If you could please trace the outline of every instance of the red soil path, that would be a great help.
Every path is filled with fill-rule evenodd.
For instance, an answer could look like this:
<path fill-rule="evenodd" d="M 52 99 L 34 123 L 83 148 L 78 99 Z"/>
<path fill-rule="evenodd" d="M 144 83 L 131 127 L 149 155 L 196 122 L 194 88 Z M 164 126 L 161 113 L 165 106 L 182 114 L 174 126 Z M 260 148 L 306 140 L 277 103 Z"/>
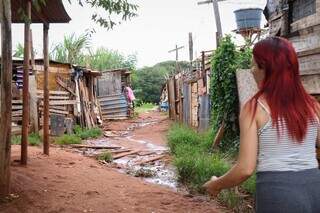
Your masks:
<path fill-rule="evenodd" d="M 156 213 L 165 212 L 198 213 L 213 212 L 220 212 L 223 210 L 216 210 L 217 206 L 215 202 L 197 198 L 191 198 L 175 192 L 170 189 L 160 186 L 143 182 L 141 179 L 122 174 L 113 169 L 98 164 L 96 160 L 84 157 L 78 154 L 67 152 L 59 148 L 51 148 L 50 157 L 42 156 L 40 148 L 33 147 L 29 147 L 29 160 L 27 168 L 12 164 L 12 194 L 20 196 L 11 201 L 4 203 L 0 203 L 0 212 L 11 213 L 37 213 L 44 212 L 53 213 L 64 212 L 68 213 L 79 212 L 99 212 L 104 213 L 123 212 Z M 164 120 L 158 125 L 154 125 L 138 129 L 135 135 L 138 138 L 149 139 L 157 144 L 163 144 L 163 140 L 168 126 L 168 120 Z M 20 146 L 12 146 L 12 160 L 19 158 Z M 122 125 L 126 126 L 124 122 Z"/>

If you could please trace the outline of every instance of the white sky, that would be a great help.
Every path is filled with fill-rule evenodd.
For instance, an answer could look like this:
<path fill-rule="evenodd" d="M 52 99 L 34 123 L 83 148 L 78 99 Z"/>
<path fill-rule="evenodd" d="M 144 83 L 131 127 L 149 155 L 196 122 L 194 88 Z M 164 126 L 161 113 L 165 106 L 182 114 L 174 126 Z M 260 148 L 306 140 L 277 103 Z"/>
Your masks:
<path fill-rule="evenodd" d="M 174 48 L 176 44 L 186 46 L 180 53 L 179 60 L 188 60 L 188 33 L 192 31 L 194 39 L 194 57 L 200 55 L 201 50 L 212 50 L 215 46 L 215 33 L 216 29 L 215 24 L 212 4 L 202 5 L 197 5 L 198 0 L 134 0 L 140 7 L 138 11 L 139 17 L 115 27 L 113 30 L 109 31 L 95 24 L 91 19 L 92 8 L 83 8 L 75 3 L 71 5 L 65 0 L 63 0 L 66 9 L 72 19 L 69 24 L 52 24 L 49 32 L 50 46 L 62 41 L 65 34 L 69 35 L 74 32 L 78 35 L 84 33 L 86 29 L 96 28 L 96 32 L 92 38 L 92 46 L 95 48 L 103 46 L 109 49 L 117 50 L 125 55 L 136 53 L 138 58 L 138 67 L 151 66 L 159 62 L 167 60 L 175 60 L 175 54 L 167 52 Z M 228 0 L 225 2 L 219 2 L 220 11 L 223 33 L 229 33 L 236 28 L 235 18 L 233 11 L 243 7 L 264 7 L 266 0 Z M 42 49 L 42 25 L 32 24 L 34 47 L 41 57 Z M 17 43 L 23 43 L 23 25 L 20 24 L 13 27 L 13 48 L 15 49 Z"/>

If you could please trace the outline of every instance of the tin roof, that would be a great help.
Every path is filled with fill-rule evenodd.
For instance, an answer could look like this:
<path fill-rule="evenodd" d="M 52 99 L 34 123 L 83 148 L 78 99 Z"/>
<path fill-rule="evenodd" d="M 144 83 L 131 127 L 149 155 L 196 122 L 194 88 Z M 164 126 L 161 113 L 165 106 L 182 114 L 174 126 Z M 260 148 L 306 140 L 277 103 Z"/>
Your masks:
<path fill-rule="evenodd" d="M 46 1 L 45 5 L 41 5 L 41 6 L 38 10 L 33 4 L 32 7 L 32 23 L 66 23 L 70 22 L 71 19 L 66 11 L 62 2 L 62 0 L 46 0 Z M 21 14 L 18 12 L 23 8 L 24 8 L 27 1 L 28 0 L 11 0 L 12 19 L 12 23 L 24 23 L 23 19 L 21 18 Z"/>

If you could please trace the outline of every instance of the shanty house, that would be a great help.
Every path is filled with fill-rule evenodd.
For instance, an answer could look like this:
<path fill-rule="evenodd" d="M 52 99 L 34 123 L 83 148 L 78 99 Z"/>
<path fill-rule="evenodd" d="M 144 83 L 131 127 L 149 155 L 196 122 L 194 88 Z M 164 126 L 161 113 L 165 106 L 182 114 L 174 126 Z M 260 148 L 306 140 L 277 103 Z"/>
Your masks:
<path fill-rule="evenodd" d="M 320 94 L 320 0 L 269 0 L 265 12 L 267 18 L 269 23 L 270 31 L 270 35 L 275 36 L 282 36 L 288 38 L 293 44 L 298 54 L 300 65 L 300 72 L 303 83 L 307 91 L 318 98 Z"/>
<path fill-rule="evenodd" d="M 132 107 L 129 106 L 126 94 L 124 89 L 126 86 L 130 86 L 131 80 L 130 75 L 131 77 L 131 72 L 127 69 L 116 69 L 112 70 L 102 71 L 102 76 L 98 79 L 97 88 L 97 93 L 101 108 L 101 111 L 103 120 L 108 120 L 127 119 L 132 113 Z"/>

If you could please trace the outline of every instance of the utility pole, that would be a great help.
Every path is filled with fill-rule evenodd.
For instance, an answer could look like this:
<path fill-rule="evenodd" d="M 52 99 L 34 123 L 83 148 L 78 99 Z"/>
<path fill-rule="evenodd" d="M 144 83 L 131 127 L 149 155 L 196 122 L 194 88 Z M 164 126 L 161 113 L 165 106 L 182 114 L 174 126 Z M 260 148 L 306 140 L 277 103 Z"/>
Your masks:
<path fill-rule="evenodd" d="M 169 51 L 168 50 L 169 53 L 176 52 L 176 63 L 178 63 L 179 55 L 179 50 L 183 49 L 185 47 L 183 46 L 178 47 L 178 45 L 176 45 L 176 48 Z"/>
<path fill-rule="evenodd" d="M 208 1 L 204 1 L 198 2 L 198 5 L 207 4 L 213 3 L 213 7 L 215 19 L 217 31 L 216 33 L 217 47 L 219 44 L 219 42 L 222 37 L 222 29 L 220 15 L 218 2 L 222 1 L 226 1 L 224 0 L 206 0 Z"/>
<path fill-rule="evenodd" d="M 193 37 L 191 31 L 189 34 L 189 58 L 191 67 L 192 67 L 193 57 Z"/>
<path fill-rule="evenodd" d="M 178 45 L 176 45 L 176 48 L 169 51 L 168 50 L 169 53 L 176 52 L 176 73 L 177 73 L 180 71 L 180 67 L 178 63 L 179 57 L 179 50 L 183 49 L 185 47 L 183 46 L 178 47 Z"/>

